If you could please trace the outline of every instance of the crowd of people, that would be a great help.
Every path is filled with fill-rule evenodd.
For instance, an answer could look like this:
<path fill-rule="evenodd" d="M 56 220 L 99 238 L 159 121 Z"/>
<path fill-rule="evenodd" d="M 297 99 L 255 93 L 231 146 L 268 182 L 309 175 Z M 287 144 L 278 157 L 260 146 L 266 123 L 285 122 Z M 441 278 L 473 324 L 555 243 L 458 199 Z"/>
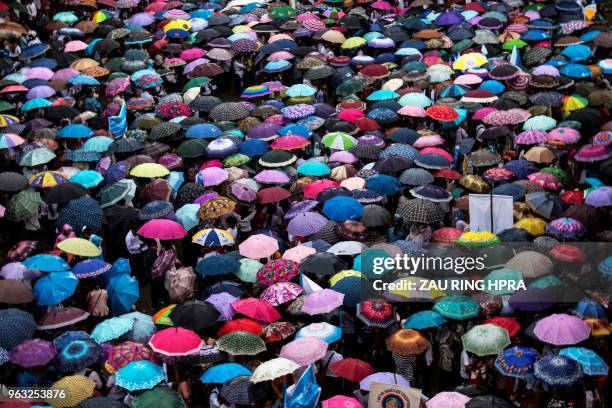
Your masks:
<path fill-rule="evenodd" d="M 610 303 L 612 272 L 612 142 L 611 31 L 603 3 L 546 0 L 454 1 L 321 0 L 317 1 L 223 0 L 16 0 L 0 3 L 0 342 L 0 407 L 275 407 L 370 408 L 403 406 L 399 394 L 372 405 L 370 392 L 379 384 L 413 390 L 427 408 L 538 407 L 604 407 L 609 403 Z M 405 272 L 398 264 L 402 257 L 447 259 L 450 265 Z"/>

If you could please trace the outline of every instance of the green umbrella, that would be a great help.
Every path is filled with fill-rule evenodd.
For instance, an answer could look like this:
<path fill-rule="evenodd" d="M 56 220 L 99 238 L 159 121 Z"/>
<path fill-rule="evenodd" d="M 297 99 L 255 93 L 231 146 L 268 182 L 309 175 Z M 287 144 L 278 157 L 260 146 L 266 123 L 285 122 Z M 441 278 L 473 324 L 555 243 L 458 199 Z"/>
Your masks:
<path fill-rule="evenodd" d="M 19 165 L 22 166 L 32 167 L 41 165 L 47 163 L 56 157 L 55 153 L 47 148 L 42 147 L 33 149 L 25 153 L 21 158 Z"/>
<path fill-rule="evenodd" d="M 183 158 L 196 158 L 205 155 L 205 150 L 209 143 L 206 139 L 191 139 L 183 142 L 179 146 L 176 151 L 179 156 Z"/>
<path fill-rule="evenodd" d="M 225 335 L 218 339 L 217 344 L 218 349 L 226 352 L 231 355 L 256 355 L 266 350 L 265 344 L 261 337 L 250 332 L 244 331 L 235 331 Z"/>
<path fill-rule="evenodd" d="M 493 271 L 484 278 L 484 287 L 483 292 L 496 295 L 502 295 L 514 293 L 515 290 L 523 279 L 521 272 L 508 268 L 502 268 Z"/>
<path fill-rule="evenodd" d="M 462 340 L 463 346 L 466 351 L 471 352 L 479 356 L 493 355 L 497 355 L 506 347 L 511 343 L 507 330 L 494 324 L 483 324 L 475 326 L 462 336 Z"/>
<path fill-rule="evenodd" d="M 502 46 L 503 49 L 509 51 L 513 51 L 511 50 L 515 47 L 518 49 L 522 48 L 528 44 L 519 38 L 515 38 L 504 42 Z"/>
<path fill-rule="evenodd" d="M 125 63 L 125 58 L 117 57 L 108 60 L 104 65 L 104 67 L 110 71 L 115 72 L 123 71 L 122 70 L 122 65 L 124 61 Z"/>
<path fill-rule="evenodd" d="M 555 276 L 553 275 L 545 275 L 535 280 L 529 284 L 529 287 L 544 289 L 551 287 L 557 286 L 561 286 L 562 284 L 561 280 Z"/>
<path fill-rule="evenodd" d="M 242 258 L 244 259 L 240 259 L 240 268 L 234 273 L 241 281 L 250 283 L 254 283 L 257 281 L 257 277 L 256 277 L 258 270 L 262 268 L 263 266 L 259 261 L 246 258 Z"/>
<path fill-rule="evenodd" d="M 13 104 L 5 101 L 0 101 L 0 112 L 4 112 L 12 110 L 16 108 L 17 107 Z"/>
<path fill-rule="evenodd" d="M 350 95 L 355 94 L 363 90 L 363 83 L 360 81 L 352 79 L 348 79 L 340 84 L 336 89 L 336 93 L 341 96 L 346 96 Z"/>
<path fill-rule="evenodd" d="M 10 200 L 8 204 L 7 213 L 6 217 L 10 220 L 17 222 L 25 220 L 33 216 L 38 213 L 39 207 L 42 200 L 39 192 L 32 190 L 24 190 L 14 195 Z"/>
<path fill-rule="evenodd" d="M 446 318 L 458 320 L 462 320 L 477 317 L 480 313 L 481 307 L 477 302 L 466 296 L 460 295 L 454 295 L 452 296 L 448 296 L 443 298 L 434 305 L 433 310 L 437 312 Z"/>
<path fill-rule="evenodd" d="M 297 15 L 296 10 L 289 6 L 277 6 L 272 9 L 272 17 L 275 19 L 292 18 L 296 16 Z"/>
<path fill-rule="evenodd" d="M 246 164 L 250 162 L 250 157 L 240 153 L 230 155 L 223 160 L 223 164 L 225 167 L 240 166 Z"/>
<path fill-rule="evenodd" d="M 563 170 L 559 168 L 553 167 L 546 167 L 541 170 L 541 172 L 548 173 L 555 175 L 556 177 L 562 184 L 567 185 L 569 181 L 569 177 L 567 173 Z"/>
<path fill-rule="evenodd" d="M 159 386 L 139 394 L 131 402 L 133 408 L 181 408 L 185 406 L 181 397 L 177 392 L 166 386 Z"/>
<path fill-rule="evenodd" d="M 198 87 L 199 87 L 208 83 L 212 81 L 212 79 L 207 77 L 199 77 L 192 79 L 183 87 L 183 91 L 185 91 L 191 88 Z"/>

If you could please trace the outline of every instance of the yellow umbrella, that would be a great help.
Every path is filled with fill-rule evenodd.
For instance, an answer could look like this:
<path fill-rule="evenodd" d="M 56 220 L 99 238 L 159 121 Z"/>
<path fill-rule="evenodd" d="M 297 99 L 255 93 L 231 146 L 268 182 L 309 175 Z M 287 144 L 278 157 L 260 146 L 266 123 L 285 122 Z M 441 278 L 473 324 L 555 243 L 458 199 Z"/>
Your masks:
<path fill-rule="evenodd" d="M 155 163 L 143 163 L 136 166 L 130 171 L 130 175 L 137 177 L 148 178 L 154 178 L 163 177 L 169 174 L 169 170 L 161 164 Z"/>
<path fill-rule="evenodd" d="M 69 67 L 79 71 L 83 71 L 100 65 L 99 62 L 93 59 L 89 58 L 80 58 L 72 63 Z"/>
<path fill-rule="evenodd" d="M 92 396 L 96 385 L 94 381 L 82 375 L 74 375 L 65 377 L 54 383 L 51 387 L 53 394 L 56 398 L 46 399 L 46 402 L 50 404 L 55 408 L 63 408 L 74 407 L 84 400 Z"/>
<path fill-rule="evenodd" d="M 453 64 L 453 69 L 458 70 L 464 71 L 475 67 L 479 67 L 487 63 L 488 61 L 487 57 L 480 53 L 467 53 L 458 58 Z"/>
<path fill-rule="evenodd" d="M 176 19 L 168 23 L 163 27 L 163 31 L 166 32 L 172 29 L 187 31 L 191 30 L 192 26 L 191 23 L 185 20 L 180 19 Z"/>
<path fill-rule="evenodd" d="M 523 229 L 527 231 L 532 235 L 537 237 L 545 234 L 546 221 L 540 218 L 534 217 L 527 217 L 519 220 L 514 224 L 514 227 Z"/>
<path fill-rule="evenodd" d="M 428 299 L 430 300 L 445 296 L 443 291 L 433 287 L 430 288 L 429 284 L 430 280 L 429 279 L 412 276 L 406 276 L 393 281 L 394 289 L 390 290 L 391 294 L 399 296 L 406 299 Z M 426 287 L 426 290 L 420 290 L 421 287 Z"/>
<path fill-rule="evenodd" d="M 549 149 L 545 147 L 541 146 L 534 146 L 525 153 L 524 158 L 529 161 L 536 163 L 549 163 L 553 162 L 556 158 L 555 154 Z"/>
<path fill-rule="evenodd" d="M 57 248 L 64 252 L 75 255 L 85 257 L 95 257 L 101 255 L 101 250 L 91 242 L 85 239 L 81 238 L 68 238 L 58 243 Z"/>
<path fill-rule="evenodd" d="M 366 44 L 366 40 L 360 37 L 351 37 L 342 43 L 341 48 L 344 49 L 350 49 L 357 48 Z"/>
<path fill-rule="evenodd" d="M 359 272 L 355 270 L 343 270 L 333 275 L 329 280 L 330 287 L 331 286 L 333 286 L 342 279 L 348 277 L 357 277 L 361 278 L 366 279 L 366 276 Z"/>
<path fill-rule="evenodd" d="M 581 96 L 575 95 L 570 96 L 564 96 L 562 99 L 563 104 L 561 109 L 568 112 L 581 109 L 587 107 L 589 104 L 587 99 Z"/>
<path fill-rule="evenodd" d="M 468 175 L 460 179 L 459 183 L 464 187 L 474 192 L 480 193 L 484 193 L 490 191 L 490 187 L 488 183 L 481 177 L 477 175 Z"/>
<path fill-rule="evenodd" d="M 485 247 L 501 243 L 500 239 L 496 235 L 489 231 L 466 231 L 457 239 L 456 243 L 463 246 L 472 248 Z"/>
<path fill-rule="evenodd" d="M 235 26 L 232 30 L 232 32 L 238 34 L 238 33 L 242 33 L 252 31 L 251 27 L 250 27 L 246 25 L 237 25 L 239 26 Z"/>
<path fill-rule="evenodd" d="M 335 44 L 342 44 L 346 41 L 346 37 L 339 31 L 335 30 L 327 30 L 321 37 L 321 39 Z"/>

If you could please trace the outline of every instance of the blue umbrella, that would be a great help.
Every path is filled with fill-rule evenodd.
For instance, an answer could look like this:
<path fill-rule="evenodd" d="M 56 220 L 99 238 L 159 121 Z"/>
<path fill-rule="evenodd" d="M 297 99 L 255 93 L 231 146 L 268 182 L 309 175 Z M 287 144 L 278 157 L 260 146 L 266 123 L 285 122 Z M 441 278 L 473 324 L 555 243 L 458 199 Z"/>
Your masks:
<path fill-rule="evenodd" d="M 48 68 L 52 70 L 54 70 L 57 66 L 58 65 L 56 60 L 52 58 L 48 58 L 44 57 L 32 61 L 29 65 L 31 67 L 43 67 Z"/>
<path fill-rule="evenodd" d="M 144 220 L 150 220 L 158 218 L 166 217 L 174 211 L 174 208 L 170 202 L 162 200 L 156 200 L 146 204 L 146 205 L 142 207 L 139 213 L 139 219 Z"/>
<path fill-rule="evenodd" d="M 94 47 L 98 42 L 102 41 L 102 38 L 96 38 L 92 40 L 91 40 L 88 45 L 86 49 L 86 54 L 90 56 L 94 55 L 95 53 Z"/>
<path fill-rule="evenodd" d="M 79 278 L 82 278 L 98 276 L 110 270 L 112 266 L 108 263 L 100 259 L 88 259 L 78 263 L 72 268 L 72 272 Z"/>
<path fill-rule="evenodd" d="M 241 297 L 245 292 L 244 286 L 237 282 L 226 280 L 214 283 L 205 288 L 203 292 L 202 297 L 204 299 L 214 294 L 217 294 L 225 292 L 235 297 Z"/>
<path fill-rule="evenodd" d="M 480 84 L 479 88 L 490 92 L 496 95 L 503 93 L 506 87 L 505 86 L 502 82 L 495 80 L 486 80 Z"/>
<path fill-rule="evenodd" d="M 383 267 L 382 272 L 374 271 L 374 260 L 377 258 L 383 259 L 390 258 L 394 258 L 382 249 L 366 249 L 353 260 L 353 270 L 360 271 L 364 275 L 370 279 L 374 279 L 378 278 L 391 271 L 394 268 L 389 268 Z"/>
<path fill-rule="evenodd" d="M 104 177 L 98 172 L 94 170 L 81 170 L 71 177 L 70 177 L 69 181 L 79 184 L 87 188 L 92 188 L 97 187 L 103 180 L 104 182 Z"/>
<path fill-rule="evenodd" d="M 212 383 L 221 384 L 233 379 L 238 376 L 243 375 L 249 376 L 253 373 L 248 369 L 240 364 L 234 363 L 224 363 L 212 367 L 205 371 L 203 375 L 200 377 L 200 381 L 205 384 L 208 383 Z"/>
<path fill-rule="evenodd" d="M 556 286 L 562 286 L 562 281 L 554 275 L 545 275 L 535 280 L 529 284 L 529 287 L 534 288 L 544 289 Z"/>
<path fill-rule="evenodd" d="M 353 276 L 349 276 L 341 279 L 332 286 L 332 289 L 345 295 L 344 297 L 343 304 L 348 307 L 354 307 L 364 299 L 371 297 L 375 299 L 376 295 L 371 282 L 364 278 Z"/>
<path fill-rule="evenodd" d="M 126 176 L 129 171 L 130 167 L 128 163 L 124 161 L 119 161 L 114 163 L 109 167 L 104 176 L 107 183 L 111 184 L 122 179 Z"/>
<path fill-rule="evenodd" d="M 110 305 L 113 312 L 115 314 L 125 313 L 131 309 L 134 304 L 140 297 L 138 282 L 134 277 L 124 274 L 122 275 L 111 278 L 107 287 Z"/>
<path fill-rule="evenodd" d="M 75 76 L 68 79 L 68 84 L 73 85 L 97 86 L 101 85 L 100 82 L 93 77 L 88 75 L 81 74 Z"/>
<path fill-rule="evenodd" d="M 42 272 L 56 272 L 69 271 L 70 267 L 66 261 L 60 257 L 56 255 L 50 254 L 39 254 L 26 258 L 23 263 L 28 269 L 41 271 Z"/>
<path fill-rule="evenodd" d="M 85 339 L 77 339 L 73 340 L 63 347 L 59 351 L 55 358 L 55 364 L 58 368 L 60 372 L 67 373 L 73 373 L 82 370 L 98 361 L 101 353 L 101 347 L 91 338 Z"/>
<path fill-rule="evenodd" d="M 50 48 L 48 44 L 43 43 L 39 43 L 27 47 L 22 50 L 19 57 L 23 59 L 32 59 L 37 57 L 45 53 Z"/>
<path fill-rule="evenodd" d="M 588 60 L 592 55 L 592 50 L 587 46 L 583 44 L 575 44 L 564 48 L 561 54 L 569 58 L 573 62 L 582 62 Z"/>
<path fill-rule="evenodd" d="M 527 160 L 521 159 L 516 160 L 512 160 L 507 162 L 504 166 L 504 168 L 511 171 L 516 175 L 517 179 L 526 179 L 529 174 L 533 173 L 538 171 L 534 163 Z"/>
<path fill-rule="evenodd" d="M 131 330 L 134 325 L 134 320 L 132 319 L 121 317 L 113 317 L 102 322 L 97 325 L 96 326 L 91 333 L 91 337 L 99 344 L 117 339 Z"/>
<path fill-rule="evenodd" d="M 247 139 L 241 143 L 240 148 L 240 152 L 245 155 L 251 157 L 260 156 L 270 150 L 270 146 L 265 141 L 258 139 Z"/>
<path fill-rule="evenodd" d="M 418 155 L 418 151 L 413 147 L 409 145 L 402 143 L 395 143 L 386 148 L 381 152 L 379 157 L 382 158 L 392 156 L 397 156 L 405 158 L 410 160 L 414 160 Z"/>
<path fill-rule="evenodd" d="M 1 347 L 0 348 L 0 366 L 4 365 L 5 364 L 10 361 L 10 356 L 9 352 L 5 349 Z"/>
<path fill-rule="evenodd" d="M 284 136 L 293 134 L 294 135 L 298 135 L 308 139 L 312 136 L 312 131 L 307 127 L 303 125 L 295 124 L 291 124 L 283 126 L 277 132 L 280 136 Z"/>
<path fill-rule="evenodd" d="M 94 151 L 100 153 L 106 152 L 113 141 L 110 137 L 102 136 L 94 136 L 86 141 L 83 145 L 83 149 L 87 151 Z"/>
<path fill-rule="evenodd" d="M 584 319 L 592 318 L 597 319 L 607 319 L 606 313 L 602 305 L 596 301 L 590 300 L 584 300 L 580 301 L 574 309 L 573 312 L 581 318 Z"/>
<path fill-rule="evenodd" d="M 549 386 L 570 386 L 577 382 L 583 376 L 579 365 L 577 361 L 561 355 L 549 355 L 542 358 L 535 363 L 534 372 L 534 376 Z"/>
<path fill-rule="evenodd" d="M 63 128 L 58 132 L 58 136 L 62 138 L 88 138 L 93 134 L 93 130 L 87 126 L 80 124 L 71 124 Z"/>
<path fill-rule="evenodd" d="M 103 214 L 100 205 L 97 201 L 90 197 L 85 196 L 70 201 L 67 205 L 60 210 L 58 214 L 57 225 L 61 227 L 62 225 L 67 224 L 71 225 L 76 231 L 81 231 L 86 227 L 97 233 L 102 228 Z"/>
<path fill-rule="evenodd" d="M 152 316 L 136 311 L 119 316 L 122 318 L 131 319 L 133 322 L 133 326 L 129 334 L 129 338 L 136 342 L 143 343 L 147 343 L 151 337 L 156 331 L 156 327 Z"/>
<path fill-rule="evenodd" d="M 52 103 L 46 99 L 42 98 L 35 98 L 27 101 L 22 105 L 21 110 L 25 112 L 37 109 L 40 109 L 48 107 L 52 105 Z"/>
<path fill-rule="evenodd" d="M 469 91 L 469 88 L 466 86 L 454 84 L 453 84 L 444 88 L 440 93 L 440 97 L 445 98 L 449 97 L 452 98 L 460 97 Z"/>
<path fill-rule="evenodd" d="M 569 358 L 579 363 L 582 369 L 583 373 L 592 376 L 608 376 L 609 368 L 603 358 L 593 351 L 589 349 L 581 347 L 568 347 L 560 350 L 559 354 Z"/>
<path fill-rule="evenodd" d="M 353 197 L 337 196 L 326 201 L 323 207 L 323 212 L 328 218 L 338 222 L 343 222 L 347 220 L 355 220 L 360 218 L 363 214 L 363 205 L 354 198 Z"/>
<path fill-rule="evenodd" d="M 129 259 L 125 258 L 118 258 L 112 265 L 110 269 L 106 272 L 104 276 L 107 280 L 107 283 L 111 279 L 117 276 L 126 275 L 130 275 L 131 271 L 130 262 L 129 264 Z"/>
<path fill-rule="evenodd" d="M 560 73 L 568 77 L 578 79 L 591 78 L 593 73 L 587 66 L 581 64 L 573 63 L 569 63 L 560 68 Z"/>
<path fill-rule="evenodd" d="M 498 356 L 495 362 L 495 366 L 503 375 L 512 377 L 525 379 L 532 376 L 535 363 L 539 357 L 538 353 L 535 349 L 519 346 L 504 349 Z"/>
<path fill-rule="evenodd" d="M 393 195 L 398 193 L 401 188 L 401 184 L 397 178 L 389 175 L 383 174 L 377 174 L 367 178 L 366 182 L 368 189 L 375 191 L 380 194 L 385 195 Z"/>
<path fill-rule="evenodd" d="M 438 327 L 448 322 L 443 316 L 436 312 L 432 310 L 427 310 L 412 314 L 409 318 L 404 321 L 403 327 L 417 330 L 421 330 L 425 329 Z"/>
<path fill-rule="evenodd" d="M 186 133 L 186 137 L 192 138 L 214 139 L 224 134 L 218 127 L 213 124 L 204 123 L 202 124 L 197 124 L 192 126 L 188 129 Z"/>
<path fill-rule="evenodd" d="M 53 342 L 57 349 L 60 350 L 68 346 L 72 341 L 77 340 L 86 340 L 91 339 L 91 336 L 87 333 L 83 331 L 66 331 L 54 339 Z"/>
<path fill-rule="evenodd" d="M 434 305 L 433 310 L 439 313 L 444 317 L 449 319 L 462 320 L 477 317 L 480 313 L 481 307 L 477 302 L 466 296 L 458 295 L 452 295 L 443 298 Z"/>
<path fill-rule="evenodd" d="M 283 60 L 273 60 L 269 62 L 264 66 L 264 71 L 267 73 L 276 73 L 284 71 L 289 69 L 293 66 L 292 65 L 289 61 Z"/>
<path fill-rule="evenodd" d="M 116 374 L 116 385 L 126 389 L 131 392 L 132 391 L 150 389 L 159 383 L 165 380 L 165 373 L 161 366 L 146 360 L 142 360 L 138 361 L 133 361 L 118 370 Z"/>
<path fill-rule="evenodd" d="M 200 274 L 206 276 L 216 276 L 227 275 L 233 273 L 239 269 L 241 265 L 240 262 L 233 257 L 226 255 L 217 255 L 205 258 L 198 262 L 195 269 Z"/>
<path fill-rule="evenodd" d="M 528 41 L 541 41 L 550 38 L 551 35 L 546 31 L 537 29 L 530 29 L 528 30 L 522 34 L 521 39 Z"/>
<path fill-rule="evenodd" d="M 37 305 L 42 306 L 57 305 L 73 295 L 78 284 L 79 280 L 72 272 L 55 272 L 37 280 L 34 286 L 33 290 L 37 300 Z"/>
<path fill-rule="evenodd" d="M 493 194 L 500 195 L 511 196 L 514 202 L 522 199 L 526 192 L 526 188 L 520 184 L 516 183 L 509 183 L 507 184 L 502 184 L 498 186 L 493 188 Z"/>
<path fill-rule="evenodd" d="M 297 172 L 306 176 L 312 176 L 317 177 L 324 176 L 330 174 L 330 170 L 328 166 L 323 163 L 319 162 L 311 161 L 307 161 L 297 167 Z"/>
<path fill-rule="evenodd" d="M 32 337 L 36 329 L 36 324 L 32 315 L 20 309 L 12 308 L 0 310 L 0 347 L 1 347 L 9 351 L 15 346 Z"/>
<path fill-rule="evenodd" d="M 598 271 L 605 276 L 611 277 L 612 275 L 612 256 L 609 256 L 599 263 L 598 267 Z"/>
<path fill-rule="evenodd" d="M 302 328 L 296 333 L 295 337 L 296 339 L 306 337 L 316 337 L 324 341 L 329 344 L 339 341 L 342 337 L 342 328 L 324 322 L 322 323 L 314 323 L 309 325 Z"/>

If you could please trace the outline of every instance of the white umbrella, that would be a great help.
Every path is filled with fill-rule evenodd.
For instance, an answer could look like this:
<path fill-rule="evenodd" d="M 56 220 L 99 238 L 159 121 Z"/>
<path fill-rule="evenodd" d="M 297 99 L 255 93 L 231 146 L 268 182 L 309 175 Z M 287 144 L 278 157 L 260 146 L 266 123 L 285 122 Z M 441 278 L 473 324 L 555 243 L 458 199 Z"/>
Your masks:
<path fill-rule="evenodd" d="M 288 359 L 280 357 L 265 362 L 259 365 L 252 374 L 250 381 L 255 383 L 272 380 L 285 375 L 291 374 L 301 366 Z"/>
<path fill-rule="evenodd" d="M 335 244 L 326 251 L 332 253 L 336 255 L 354 255 L 362 253 L 367 246 L 360 242 L 354 241 L 344 241 Z"/>

